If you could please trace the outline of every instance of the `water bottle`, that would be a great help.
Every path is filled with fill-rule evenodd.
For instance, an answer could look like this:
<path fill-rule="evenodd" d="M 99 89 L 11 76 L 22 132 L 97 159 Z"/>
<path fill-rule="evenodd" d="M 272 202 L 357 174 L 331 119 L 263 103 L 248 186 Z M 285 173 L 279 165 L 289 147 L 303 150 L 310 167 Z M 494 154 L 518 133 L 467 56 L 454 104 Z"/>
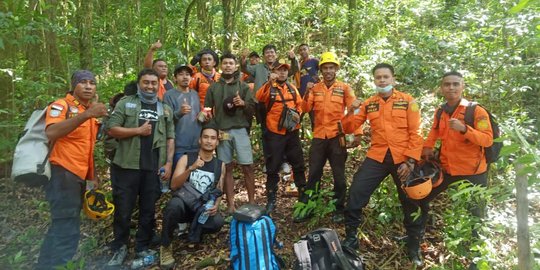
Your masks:
<path fill-rule="evenodd" d="M 164 168 L 160 168 L 159 172 L 159 176 L 161 181 L 161 191 L 162 193 L 166 193 L 170 190 L 169 187 L 169 183 L 168 179 L 163 179 L 163 177 L 165 174 L 165 170 Z"/>
<path fill-rule="evenodd" d="M 146 257 L 140 258 L 134 260 L 131 265 L 131 269 L 138 269 L 144 267 L 149 266 L 153 264 L 157 261 L 157 257 L 154 255 L 147 255 Z"/>
<path fill-rule="evenodd" d="M 214 205 L 215 200 L 213 196 L 211 196 L 209 200 L 208 200 L 204 206 L 205 209 L 203 213 L 201 213 L 198 219 L 198 223 L 203 224 L 205 224 L 209 216 L 207 210 L 213 207 Z"/>

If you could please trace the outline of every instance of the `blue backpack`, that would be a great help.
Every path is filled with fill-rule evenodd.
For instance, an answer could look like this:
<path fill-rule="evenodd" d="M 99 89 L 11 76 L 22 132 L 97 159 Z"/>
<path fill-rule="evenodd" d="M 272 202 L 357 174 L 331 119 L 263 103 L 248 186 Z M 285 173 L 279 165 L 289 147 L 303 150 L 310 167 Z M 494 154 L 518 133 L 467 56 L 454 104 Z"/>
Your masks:
<path fill-rule="evenodd" d="M 230 228 L 230 252 L 231 268 L 235 270 L 279 270 L 283 264 L 281 259 L 274 252 L 273 248 L 276 241 L 276 228 L 272 220 L 269 216 L 264 215 L 251 222 L 248 220 L 241 221 L 233 216 Z"/>

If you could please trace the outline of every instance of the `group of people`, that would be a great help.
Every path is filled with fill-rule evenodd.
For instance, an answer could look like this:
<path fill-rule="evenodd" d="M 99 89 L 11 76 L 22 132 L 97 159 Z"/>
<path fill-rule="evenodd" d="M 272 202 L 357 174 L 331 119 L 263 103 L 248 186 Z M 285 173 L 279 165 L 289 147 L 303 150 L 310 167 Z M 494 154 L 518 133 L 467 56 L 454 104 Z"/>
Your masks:
<path fill-rule="evenodd" d="M 266 210 L 269 215 L 276 209 L 280 167 L 290 163 L 298 193 L 298 201 L 307 203 L 318 191 L 324 165 L 328 159 L 332 169 L 336 207 L 331 221 L 345 226 L 346 235 L 342 244 L 355 249 L 359 248 L 357 231 L 362 219 L 362 210 L 380 183 L 389 175 L 393 177 L 403 210 L 407 253 L 413 264 L 423 264 L 419 248 L 424 232 L 430 201 L 453 182 L 464 179 L 478 185 L 487 186 L 487 166 L 483 149 L 493 143 L 488 113 L 478 105 L 474 114 L 474 126 L 464 123 L 464 111 L 469 103 L 462 95 L 465 86 L 463 76 L 457 72 L 448 72 L 442 76 L 441 91 L 446 101 L 440 117 L 435 116 L 433 125 L 426 140 L 422 138 L 420 108 L 413 97 L 397 89 L 393 67 L 385 63 L 377 64 L 372 70 L 376 94 L 363 101 L 357 98 L 349 85 L 336 79 L 336 74 L 341 65 L 334 53 L 325 51 L 318 59 L 310 56 L 309 45 L 301 44 L 298 48 L 299 60 L 293 50 L 287 52 L 287 61 L 277 58 L 277 48 L 269 43 L 262 49 L 262 63 L 258 54 L 243 52 L 240 58 L 225 52 L 220 59 L 214 51 L 206 49 L 198 53 L 190 63 L 176 66 L 173 72 L 174 85 L 168 78 L 168 66 L 163 59 L 153 60 L 153 53 L 162 46 L 159 41 L 152 45 L 145 59 L 145 68 L 139 74 L 131 92 L 117 102 L 109 116 L 106 106 L 97 100 L 95 76 L 89 71 L 76 71 L 71 78 L 71 91 L 48 107 L 45 132 L 54 145 L 50 157 L 52 176 L 46 191 L 50 205 L 52 222 L 42 246 L 37 268 L 49 269 L 66 263 L 76 252 L 80 231 L 81 195 L 85 189 L 84 180 L 96 181 L 93 163 L 93 153 L 100 117 L 108 116 L 105 131 L 117 141 L 110 169 L 115 210 L 113 227 L 114 239 L 110 246 L 114 254 L 108 264 L 116 267 L 123 263 L 127 255 L 131 219 L 134 208 L 138 206 L 138 228 L 135 237 L 135 251 L 139 257 L 155 254 L 151 247 L 155 234 L 156 203 L 161 193 L 161 182 L 169 180 L 173 195 L 163 211 L 160 251 L 161 267 L 171 267 L 175 262 L 171 247 L 173 233 L 180 223 L 191 223 L 188 240 L 199 242 L 202 234 L 220 230 L 225 221 L 219 212 L 222 191 L 226 196 L 227 212 L 235 212 L 233 167 L 236 163 L 242 170 L 249 203 L 255 203 L 255 184 L 250 132 L 254 115 L 261 128 L 266 175 Z M 434 147 L 439 139 L 441 143 L 439 155 L 445 181 L 422 200 L 412 200 L 401 190 L 401 183 L 420 160 L 434 157 Z M 362 136 L 362 126 L 367 119 L 371 129 L 371 143 L 366 158 L 354 176 L 349 191 L 345 175 L 347 151 L 340 139 L 344 133 L 353 134 L 356 141 Z M 309 151 L 307 181 L 299 130 L 304 114 L 310 116 L 313 134 Z M 312 216 L 311 212 L 293 217 L 294 222 L 302 222 Z M 206 222 L 197 222 L 201 215 L 208 215 Z M 421 217 L 414 217 L 419 208 Z"/>

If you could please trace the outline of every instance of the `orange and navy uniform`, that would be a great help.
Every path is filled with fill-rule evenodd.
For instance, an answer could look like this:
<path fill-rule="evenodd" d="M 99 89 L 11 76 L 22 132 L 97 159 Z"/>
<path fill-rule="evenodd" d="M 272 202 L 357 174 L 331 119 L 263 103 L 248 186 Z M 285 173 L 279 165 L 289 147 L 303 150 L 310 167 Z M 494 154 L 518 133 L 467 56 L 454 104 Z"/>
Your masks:
<path fill-rule="evenodd" d="M 93 157 L 94 147 L 98 130 L 98 124 L 97 119 L 92 118 L 87 120 L 67 135 L 56 140 L 50 154 L 49 160 L 51 164 L 59 165 L 82 179 L 86 179 L 90 180 L 94 179 L 94 161 Z M 47 107 L 46 126 L 66 120 L 66 118 L 72 118 L 85 111 L 86 107 L 77 100 L 71 94 L 67 94 L 65 98 L 57 100 Z"/>
<path fill-rule="evenodd" d="M 210 86 L 210 85 L 219 80 L 221 74 L 215 71 L 214 70 L 214 74 L 211 78 L 211 80 L 208 79 L 202 72 L 198 72 L 194 74 L 190 83 L 189 86 L 190 89 L 194 89 L 198 93 L 200 100 L 201 108 L 205 107 L 204 106 L 204 102 L 206 94 L 207 91 Z"/>
<path fill-rule="evenodd" d="M 343 127 L 346 132 L 351 132 L 361 126 L 368 119 L 371 127 L 371 146 L 367 153 L 367 157 L 382 163 L 389 148 L 395 165 L 407 161 L 407 158 L 420 159 L 423 143 L 423 139 L 421 133 L 421 118 L 419 106 L 411 96 L 402 92 L 393 89 L 393 93 L 386 101 L 378 95 L 372 96 L 363 102 L 357 114 L 349 114 L 343 118 Z"/>
<path fill-rule="evenodd" d="M 338 134 L 338 129 L 337 124 L 344 116 L 345 109 L 350 107 L 353 102 L 356 98 L 350 86 L 342 82 L 335 81 L 331 87 L 327 87 L 324 82 L 320 82 L 314 85 L 313 87 L 306 96 L 303 105 L 303 112 L 309 112 L 313 110 L 315 119 L 313 135 L 314 138 L 325 139 L 330 139 L 336 137 Z M 361 134 L 361 127 L 358 127 L 358 129 L 352 132 L 356 135 Z"/>
<path fill-rule="evenodd" d="M 448 123 L 451 118 L 459 119 L 465 125 L 465 112 L 469 102 L 463 98 L 451 116 L 443 110 L 439 121 L 435 112 L 434 121 L 428 136 L 423 146 L 432 149 L 435 145 L 436 141 L 440 139 L 441 141 L 440 157 L 441 165 L 446 173 L 453 176 L 458 175 L 474 175 L 483 173 L 487 171 L 487 164 L 484 155 L 484 147 L 488 147 L 492 145 L 493 141 L 493 137 L 491 124 L 488 113 L 481 106 L 476 106 L 474 113 L 474 126 L 467 125 L 467 129 L 465 133 L 451 129 Z"/>
<path fill-rule="evenodd" d="M 296 94 L 296 100 L 288 88 L 287 84 L 280 85 L 274 82 L 266 82 L 256 93 L 256 99 L 261 103 L 265 104 L 265 108 L 269 105 L 272 95 L 274 95 L 275 100 L 272 106 L 268 111 L 266 117 L 266 126 L 268 130 L 274 133 L 283 135 L 286 134 L 286 129 L 279 130 L 278 126 L 283 110 L 283 104 L 281 96 L 276 92 L 271 93 L 272 87 L 281 92 L 285 100 L 285 103 L 288 108 L 293 108 L 300 113 L 302 112 L 302 105 L 303 101 L 300 95 L 295 87 L 291 85 L 292 89 Z M 300 124 L 298 124 L 295 129 L 296 130 L 300 128 Z"/>

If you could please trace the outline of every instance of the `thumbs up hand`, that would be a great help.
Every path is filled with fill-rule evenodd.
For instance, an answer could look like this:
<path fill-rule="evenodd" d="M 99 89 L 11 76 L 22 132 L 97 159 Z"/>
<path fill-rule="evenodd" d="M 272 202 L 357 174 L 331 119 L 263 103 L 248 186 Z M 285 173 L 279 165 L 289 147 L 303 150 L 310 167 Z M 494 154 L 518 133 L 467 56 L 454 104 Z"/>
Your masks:
<path fill-rule="evenodd" d="M 151 121 L 147 120 L 146 121 L 146 122 L 138 128 L 139 130 L 139 135 L 142 136 L 147 136 L 151 135 L 152 131 L 152 126 L 149 122 Z"/>
<path fill-rule="evenodd" d="M 187 114 L 191 112 L 191 107 L 187 101 L 185 97 L 183 100 L 183 102 L 180 108 L 180 114 L 183 115 Z"/>
<path fill-rule="evenodd" d="M 188 169 L 191 171 L 193 171 L 200 168 L 204 166 L 205 163 L 204 160 L 203 161 L 199 155 L 197 159 L 192 165 L 190 165 Z"/>
<path fill-rule="evenodd" d="M 235 106 L 240 107 L 246 106 L 245 105 L 245 104 L 244 100 L 240 97 L 238 89 L 234 98 L 233 97 L 233 102 Z"/>
<path fill-rule="evenodd" d="M 102 103 L 99 103 L 99 97 L 97 93 L 96 93 L 93 101 L 89 104 L 88 109 L 83 113 L 87 113 L 91 118 L 95 118 L 105 116 L 107 115 L 107 110 L 106 106 Z"/>
<path fill-rule="evenodd" d="M 161 48 L 162 46 L 161 42 L 159 41 L 161 40 L 156 40 L 158 41 L 152 44 L 150 49 L 153 51 L 155 51 Z"/>

